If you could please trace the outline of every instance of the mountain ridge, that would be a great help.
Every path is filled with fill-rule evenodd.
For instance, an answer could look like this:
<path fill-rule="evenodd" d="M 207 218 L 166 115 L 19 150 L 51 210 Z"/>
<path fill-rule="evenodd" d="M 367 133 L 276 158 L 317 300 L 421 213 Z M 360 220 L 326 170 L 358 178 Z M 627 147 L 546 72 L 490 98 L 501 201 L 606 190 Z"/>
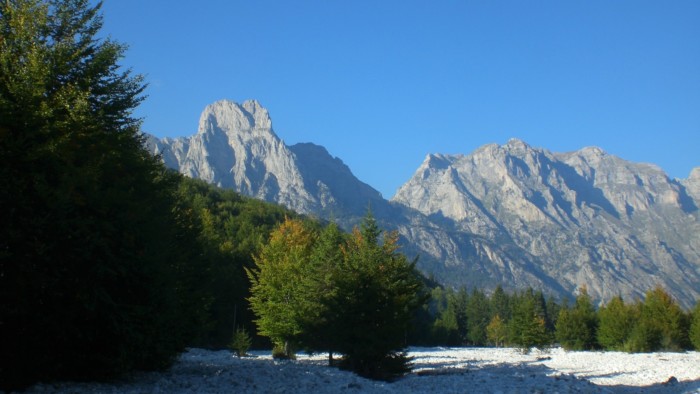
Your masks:
<path fill-rule="evenodd" d="M 652 164 L 628 162 L 597 147 L 586 147 L 573 152 L 555 153 L 514 138 L 502 145 L 487 144 L 466 155 L 428 154 L 411 178 L 387 201 L 378 191 L 356 178 L 342 160 L 329 154 L 324 147 L 307 142 L 288 146 L 274 133 L 269 113 L 255 100 L 238 104 L 222 99 L 204 109 L 196 135 L 188 137 L 158 139 L 149 135 L 146 144 L 151 152 L 160 154 L 166 165 L 188 175 L 265 200 L 282 204 L 299 212 L 337 221 L 346 228 L 353 226 L 370 207 L 383 226 L 400 232 L 405 252 L 421 255 L 417 267 L 447 285 L 492 288 L 499 283 L 509 290 L 530 286 L 561 296 L 571 295 L 584 284 L 594 298 L 602 302 L 619 293 L 628 298 L 643 297 L 643 292 L 660 283 L 687 307 L 700 297 L 700 167 L 694 169 L 686 180 L 671 179 L 661 168 Z"/>

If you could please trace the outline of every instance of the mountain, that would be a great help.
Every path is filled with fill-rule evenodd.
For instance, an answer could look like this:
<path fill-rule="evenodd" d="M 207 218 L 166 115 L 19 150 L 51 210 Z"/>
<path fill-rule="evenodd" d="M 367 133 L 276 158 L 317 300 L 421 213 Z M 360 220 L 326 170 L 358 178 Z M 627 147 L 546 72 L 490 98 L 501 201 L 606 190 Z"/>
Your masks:
<path fill-rule="evenodd" d="M 147 136 L 146 146 L 155 154 L 160 154 L 165 164 L 190 177 L 199 178 L 223 188 L 230 188 L 246 195 L 281 204 L 301 213 L 335 218 L 340 221 L 349 220 L 365 212 L 369 203 L 379 206 L 387 204 L 379 192 L 357 179 L 340 159 L 331 156 L 323 147 L 309 143 L 288 146 L 273 132 L 271 120 L 267 110 L 254 100 L 238 104 L 225 99 L 207 106 L 200 117 L 198 131 L 195 135 L 188 137 L 158 139 L 152 136 Z"/>
<path fill-rule="evenodd" d="M 630 163 L 592 146 L 570 153 L 555 153 L 531 147 L 522 141 L 514 139 L 503 145 L 487 145 L 468 155 L 429 155 L 409 181 L 401 187 L 392 201 L 415 209 L 451 230 L 453 240 L 463 239 L 467 242 L 453 242 L 450 248 L 437 247 L 430 251 L 448 267 L 461 267 L 452 270 L 452 274 L 468 268 L 485 273 L 485 278 L 465 281 L 475 286 L 481 280 L 491 284 L 495 281 L 518 286 L 533 284 L 566 294 L 584 284 L 595 299 L 606 300 L 619 293 L 628 299 L 642 296 L 643 292 L 659 284 L 667 288 L 685 305 L 692 305 L 700 297 L 700 225 L 696 189 L 698 177 L 693 176 L 683 183 L 671 179 L 658 167 L 647 164 Z M 407 237 L 409 242 L 420 242 L 420 237 Z"/>
<path fill-rule="evenodd" d="M 166 165 L 187 175 L 255 197 L 282 204 L 296 211 L 338 221 L 345 229 L 354 225 L 370 208 L 384 227 L 400 231 L 406 255 L 420 255 L 417 267 L 446 285 L 492 288 L 499 284 L 510 290 L 531 286 L 559 296 L 569 296 L 584 284 L 594 299 L 603 301 L 620 294 L 630 301 L 657 285 L 665 286 L 685 307 L 694 304 L 700 295 L 700 168 L 694 169 L 687 180 L 672 180 L 657 166 L 628 162 L 593 146 L 569 153 L 553 153 L 514 139 L 503 145 L 489 144 L 468 155 L 431 154 L 389 202 L 374 189 L 357 179 L 341 160 L 330 155 L 323 147 L 308 143 L 288 146 L 274 133 L 268 112 L 255 100 L 240 104 L 221 100 L 204 109 L 196 135 L 176 139 L 148 137 L 147 145 L 153 153 L 160 154 Z"/>

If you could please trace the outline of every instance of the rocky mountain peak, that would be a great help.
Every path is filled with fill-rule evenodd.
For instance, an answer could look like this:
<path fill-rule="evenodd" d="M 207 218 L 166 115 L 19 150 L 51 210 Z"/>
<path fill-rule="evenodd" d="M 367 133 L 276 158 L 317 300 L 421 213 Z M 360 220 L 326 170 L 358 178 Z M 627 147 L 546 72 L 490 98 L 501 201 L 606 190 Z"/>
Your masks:
<path fill-rule="evenodd" d="M 424 168 L 443 170 L 448 168 L 451 164 L 451 160 L 449 156 L 441 154 L 428 154 L 425 159 L 421 167 L 426 167 Z"/>
<path fill-rule="evenodd" d="M 517 138 L 510 138 L 505 145 L 504 144 L 502 148 L 510 152 L 522 152 L 527 151 L 533 148 L 525 142 Z"/>
<path fill-rule="evenodd" d="M 688 178 L 688 179 L 681 181 L 682 185 L 686 188 L 687 193 L 695 199 L 700 205 L 700 167 L 695 167 L 697 168 L 692 169 Z"/>
<path fill-rule="evenodd" d="M 221 187 L 233 189 L 243 194 L 284 205 L 300 213 L 315 214 L 330 212 L 338 219 L 342 219 L 348 215 L 348 211 L 362 215 L 369 202 L 378 209 L 385 202 L 379 192 L 356 179 L 347 166 L 339 159 L 333 157 L 321 146 L 305 143 L 288 146 L 274 133 L 268 111 L 258 101 L 248 100 L 241 104 L 228 100 L 221 100 L 207 106 L 202 112 L 197 133 L 189 137 L 174 139 L 149 137 L 145 144 L 154 153 L 160 155 L 166 165 L 188 176 L 201 179 Z"/>
<path fill-rule="evenodd" d="M 590 147 L 585 147 L 576 152 L 577 154 L 584 159 L 588 163 L 594 164 L 599 162 L 606 156 L 606 152 L 602 149 L 598 147 L 594 146 L 588 146 Z"/>
<path fill-rule="evenodd" d="M 198 134 L 205 133 L 217 129 L 222 131 L 227 135 L 232 136 L 238 134 L 270 134 L 277 138 L 272 130 L 272 124 L 271 119 L 267 110 L 261 106 L 259 102 L 252 100 L 245 101 L 242 105 L 229 100 L 221 100 L 207 106 L 202 113 L 200 117 Z"/>
<path fill-rule="evenodd" d="M 688 180 L 699 181 L 700 181 L 700 167 L 696 167 L 691 170 Z"/>

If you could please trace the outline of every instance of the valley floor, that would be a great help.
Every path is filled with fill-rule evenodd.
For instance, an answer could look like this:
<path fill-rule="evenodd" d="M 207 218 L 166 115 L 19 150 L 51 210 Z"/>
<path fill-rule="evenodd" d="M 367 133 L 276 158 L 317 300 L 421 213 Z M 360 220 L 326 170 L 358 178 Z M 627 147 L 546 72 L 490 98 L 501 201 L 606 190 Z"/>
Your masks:
<path fill-rule="evenodd" d="M 139 373 L 127 380 L 113 384 L 77 383 L 41 384 L 29 389 L 31 393 L 299 393 L 552 393 L 700 393 L 700 352 L 631 354 L 615 352 L 566 352 L 558 348 L 543 352 L 535 350 L 526 356 L 511 348 L 411 348 L 409 354 L 413 359 L 413 373 L 393 383 L 379 382 L 364 379 L 351 373 L 327 366 L 326 355 L 300 355 L 296 361 L 277 361 L 271 359 L 269 351 L 254 351 L 251 357 L 239 359 L 227 351 L 188 350 L 169 371 L 160 373 Z"/>

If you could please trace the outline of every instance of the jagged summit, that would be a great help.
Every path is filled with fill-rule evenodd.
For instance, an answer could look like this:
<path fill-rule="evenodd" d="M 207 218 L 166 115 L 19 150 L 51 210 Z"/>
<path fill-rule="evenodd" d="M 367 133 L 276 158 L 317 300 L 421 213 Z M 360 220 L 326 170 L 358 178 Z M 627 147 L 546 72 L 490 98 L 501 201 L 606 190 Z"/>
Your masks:
<path fill-rule="evenodd" d="M 202 112 L 197 133 L 192 136 L 174 139 L 149 137 L 147 143 L 152 152 L 160 154 L 166 165 L 190 177 L 202 179 L 222 187 L 230 188 L 247 195 L 284 205 L 299 212 L 308 214 L 331 213 L 341 220 L 350 212 L 363 211 L 371 200 L 377 205 L 384 201 L 376 190 L 356 179 L 348 167 L 339 159 L 333 157 L 322 147 L 312 144 L 299 144 L 289 147 L 274 133 L 269 112 L 257 100 L 248 100 L 241 104 L 228 100 L 221 100 L 207 106 Z"/>
<path fill-rule="evenodd" d="M 696 201 L 700 202 L 700 167 L 695 167 L 697 168 L 692 169 L 687 179 L 682 181 L 681 182 L 687 190 L 688 192 Z"/>
<path fill-rule="evenodd" d="M 696 167 L 692 169 L 689 175 L 689 180 L 700 180 L 700 167 Z"/>
<path fill-rule="evenodd" d="M 269 132 L 273 134 L 272 129 L 272 122 L 268 112 L 257 100 L 247 100 L 241 105 L 229 100 L 220 100 L 205 107 L 200 117 L 198 133 L 204 133 L 214 128 L 224 131 L 228 135 L 234 133 L 240 133 Z"/>

